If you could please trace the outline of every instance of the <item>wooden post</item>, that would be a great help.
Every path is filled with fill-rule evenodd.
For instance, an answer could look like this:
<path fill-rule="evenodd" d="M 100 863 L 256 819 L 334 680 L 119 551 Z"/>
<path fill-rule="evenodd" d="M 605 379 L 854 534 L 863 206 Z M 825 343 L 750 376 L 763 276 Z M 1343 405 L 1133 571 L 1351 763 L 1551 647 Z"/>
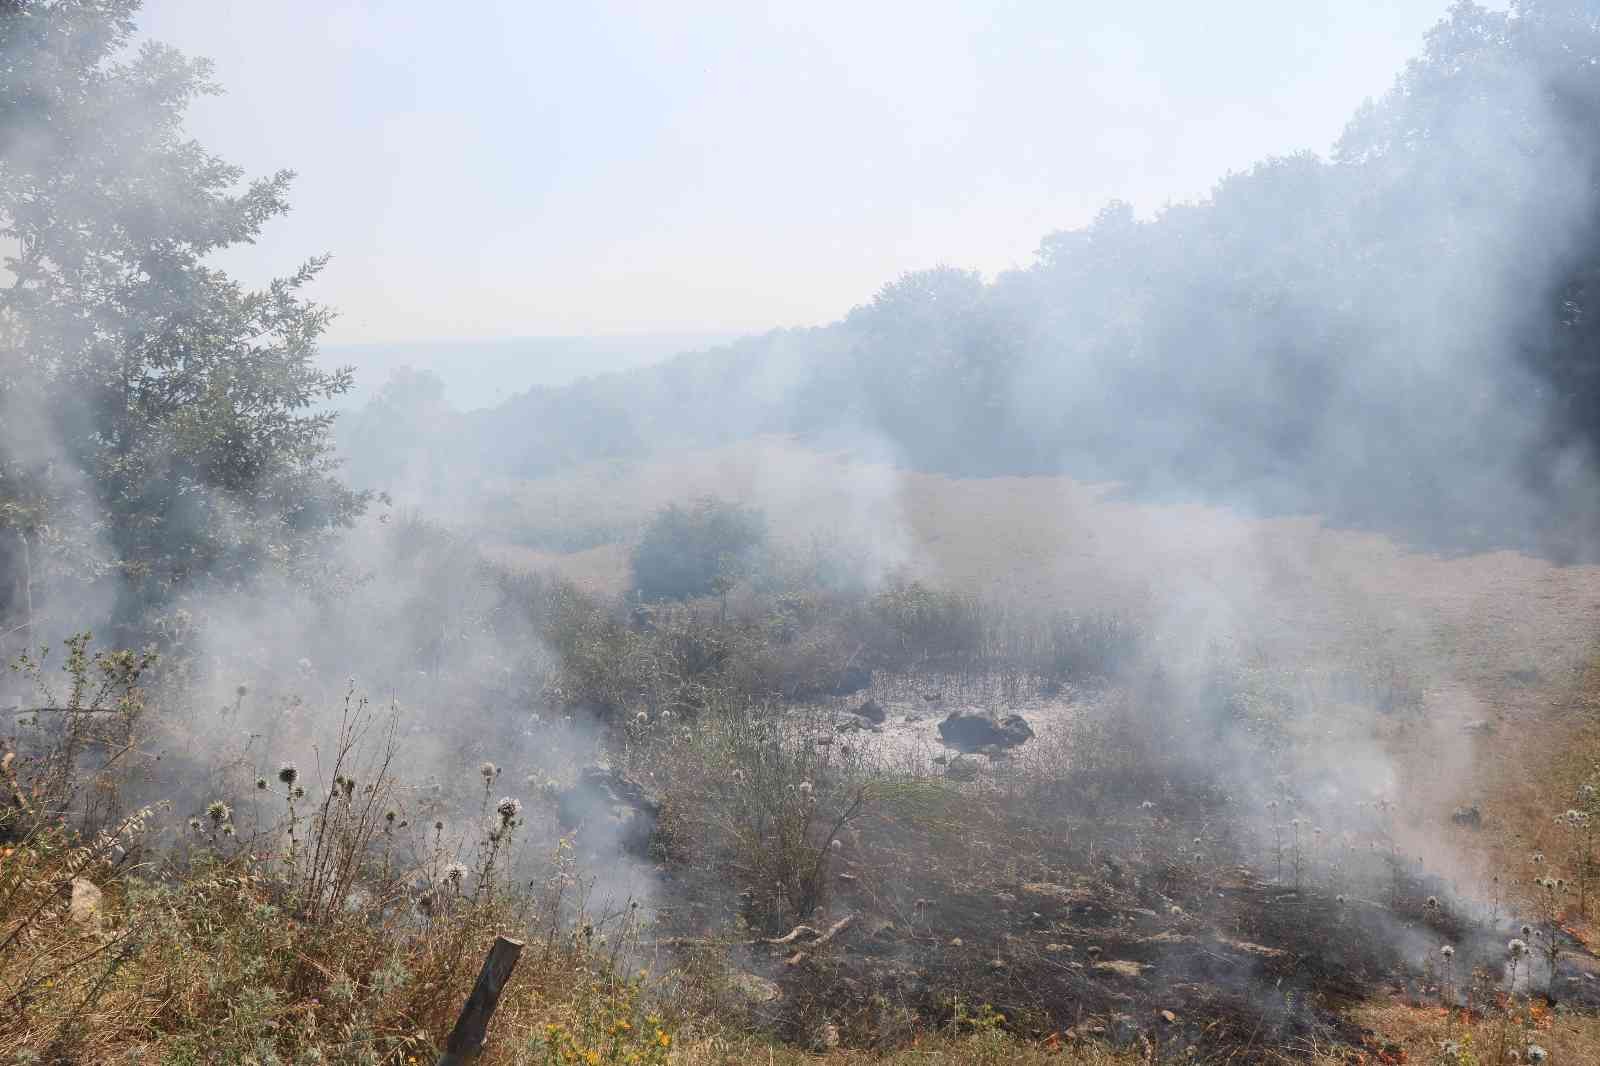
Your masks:
<path fill-rule="evenodd" d="M 497 936 L 487 955 L 483 967 L 435 1066 L 461 1066 L 478 1058 L 485 1043 L 487 1029 L 503 988 L 508 981 L 524 946 L 522 942 Z"/>

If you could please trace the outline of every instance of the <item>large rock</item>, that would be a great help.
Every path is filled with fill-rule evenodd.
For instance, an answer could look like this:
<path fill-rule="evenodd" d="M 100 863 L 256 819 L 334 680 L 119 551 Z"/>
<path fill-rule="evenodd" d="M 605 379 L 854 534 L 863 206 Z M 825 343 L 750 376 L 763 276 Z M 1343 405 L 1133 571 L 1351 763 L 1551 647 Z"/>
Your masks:
<path fill-rule="evenodd" d="M 75 922 L 86 925 L 92 925 L 99 920 L 103 903 L 103 892 L 91 882 L 82 878 L 73 878 L 70 884 L 69 917 Z"/>
<path fill-rule="evenodd" d="M 558 817 L 563 827 L 577 831 L 581 839 L 592 846 L 601 847 L 615 846 L 620 851 L 640 857 L 647 857 L 661 807 L 659 800 L 644 786 L 608 766 L 596 765 L 581 769 L 576 784 L 560 794 L 558 801 Z"/>
<path fill-rule="evenodd" d="M 884 707 L 875 700 L 869 699 L 858 706 L 849 709 L 852 713 L 869 722 L 876 724 L 882 724 L 886 719 L 887 713 Z"/>
<path fill-rule="evenodd" d="M 969 753 L 1013 748 L 1033 738 L 1035 733 L 1021 715 L 1013 714 L 998 718 L 980 708 L 968 707 L 951 713 L 939 724 L 938 729 L 942 742 L 947 746 Z"/>

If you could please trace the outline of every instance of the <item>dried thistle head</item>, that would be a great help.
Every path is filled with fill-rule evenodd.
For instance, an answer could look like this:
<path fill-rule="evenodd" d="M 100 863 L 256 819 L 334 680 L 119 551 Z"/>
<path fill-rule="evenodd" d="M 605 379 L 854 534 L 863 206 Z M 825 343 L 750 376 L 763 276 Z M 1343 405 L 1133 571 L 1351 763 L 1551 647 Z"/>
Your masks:
<path fill-rule="evenodd" d="M 1518 959 L 1527 953 L 1528 949 L 1527 943 L 1521 939 L 1513 939 L 1507 943 L 1507 953 L 1513 959 Z"/>
<path fill-rule="evenodd" d="M 500 799 L 496 806 L 496 810 L 503 824 L 508 824 L 520 813 L 522 806 L 520 801 L 512 797 L 507 796 Z"/>
<path fill-rule="evenodd" d="M 228 820 L 231 814 L 230 808 L 222 801 L 217 800 L 211 802 L 206 809 L 206 813 L 213 823 L 219 824 Z"/>
<path fill-rule="evenodd" d="M 490 781 L 500 774 L 500 770 L 493 762 L 485 761 L 480 765 L 479 770 L 480 775 L 487 781 Z"/>
<path fill-rule="evenodd" d="M 277 773 L 278 780 L 286 786 L 293 786 L 298 778 L 298 770 L 295 764 L 287 762 L 281 765 Z"/>

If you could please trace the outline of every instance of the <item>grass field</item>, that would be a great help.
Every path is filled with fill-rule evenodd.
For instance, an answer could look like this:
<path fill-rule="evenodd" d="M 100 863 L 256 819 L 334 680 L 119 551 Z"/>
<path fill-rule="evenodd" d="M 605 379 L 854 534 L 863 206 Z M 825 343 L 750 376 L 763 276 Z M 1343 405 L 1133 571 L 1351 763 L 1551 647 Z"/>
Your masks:
<path fill-rule="evenodd" d="M 268 780 L 268 813 L 247 829 L 241 800 L 191 825 L 182 863 L 124 867 L 93 843 L 37 832 L 7 845 L 0 886 L 0 993 L 19 1009 L 0 1029 L 0 1054 L 21 1062 L 426 1062 L 449 1025 L 494 930 L 536 935 L 496 1019 L 484 1063 L 802 1063 L 1509 1062 L 1537 1043 L 1557 1064 L 1600 1062 L 1595 906 L 1541 903 L 1533 854 L 1571 878 L 1582 859 L 1570 828 L 1556 822 L 1600 760 L 1600 568 L 1561 566 L 1512 552 L 1445 558 L 1305 517 L 1250 519 L 1210 506 L 1140 503 L 1064 478 L 945 479 L 774 440 L 505 486 L 487 558 L 519 570 L 565 576 L 593 600 L 557 595 L 569 681 L 575 656 L 611 700 L 613 752 L 667 799 L 668 845 L 644 877 L 663 881 L 649 930 L 596 896 L 572 842 L 558 817 L 556 762 L 581 757 L 568 717 L 521 727 L 545 762 L 520 767 L 521 748 L 504 747 L 508 783 L 528 772 L 527 806 L 504 818 L 528 884 L 516 890 L 495 832 L 478 843 L 468 874 L 447 875 L 437 835 L 408 860 L 376 799 L 314 809 Z M 782 545 L 847 544 L 873 574 L 965 592 L 991 627 L 1034 611 L 1112 612 L 1136 620 L 1145 646 L 1138 671 L 1045 697 L 1042 679 L 912 656 L 862 694 L 798 699 L 787 716 L 756 720 L 746 685 L 770 668 L 766 594 L 735 588 L 730 618 L 711 603 L 633 623 L 617 602 L 628 583 L 629 541 L 660 506 L 710 493 L 761 507 Z M 953 777 L 937 748 L 840 728 L 865 696 L 882 701 L 908 736 L 962 705 L 1066 708 L 1063 724 L 969 779 Z M 1549 1010 L 1527 971 L 1509 996 L 1498 956 L 1516 914 L 1542 914 L 1564 940 L 1562 1005 Z M 217 723 L 151 734 L 140 754 L 223 743 Z M 419 818 L 429 785 L 382 782 L 402 819 Z M 348 883 L 305 871 L 313 848 L 361 867 Z M 72 916 L 73 880 L 92 879 L 105 893 L 92 920 Z M 812 950 L 761 946 L 809 917 Z M 1436 952 L 1447 942 L 1462 948 L 1459 982 L 1439 978 Z M 1472 957 L 1485 987 L 1447 1011 Z M 772 1006 L 739 984 L 752 972 L 782 988 Z M 853 923 L 829 951 L 816 932 L 842 916 Z M 551 523 L 581 531 L 563 552 L 549 547 Z M 490 827 L 499 769 L 479 797 Z M 239 820 L 239 844 L 222 841 L 224 819 Z M 666 708 L 699 708 L 682 727 Z M 1268 796 L 1299 806 L 1292 823 Z M 1443 1050 L 1467 1035 L 1466 1058 Z"/>

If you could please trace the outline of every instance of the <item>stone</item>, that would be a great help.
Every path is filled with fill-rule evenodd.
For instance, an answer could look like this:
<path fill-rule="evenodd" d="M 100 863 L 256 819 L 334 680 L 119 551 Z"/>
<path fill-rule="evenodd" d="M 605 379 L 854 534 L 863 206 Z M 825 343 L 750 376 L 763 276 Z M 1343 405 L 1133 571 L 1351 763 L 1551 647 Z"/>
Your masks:
<path fill-rule="evenodd" d="M 71 881 L 70 890 L 69 915 L 72 921 L 82 924 L 92 924 L 98 921 L 103 903 L 103 891 L 85 878 L 75 878 Z"/>
<path fill-rule="evenodd" d="M 754 1006 L 758 1006 L 777 1001 L 782 995 L 781 987 L 775 982 L 751 973 L 741 971 L 733 974 L 730 979 L 730 985 L 747 1004 Z"/>
<path fill-rule="evenodd" d="M 958 758 L 949 762 L 945 768 L 945 776 L 951 780 L 961 782 L 969 782 L 977 779 L 980 771 L 978 763 L 974 760 Z"/>
<path fill-rule="evenodd" d="M 987 750 L 997 751 L 1019 746 L 1036 735 L 1023 717 L 1014 713 L 998 718 L 979 708 L 969 707 L 952 712 L 939 724 L 938 729 L 942 742 L 947 746 L 963 752 L 974 753 Z"/>
<path fill-rule="evenodd" d="M 860 705 L 851 709 L 853 713 L 866 720 L 875 724 L 881 724 L 887 719 L 887 713 L 884 707 L 873 699 L 868 699 Z"/>

